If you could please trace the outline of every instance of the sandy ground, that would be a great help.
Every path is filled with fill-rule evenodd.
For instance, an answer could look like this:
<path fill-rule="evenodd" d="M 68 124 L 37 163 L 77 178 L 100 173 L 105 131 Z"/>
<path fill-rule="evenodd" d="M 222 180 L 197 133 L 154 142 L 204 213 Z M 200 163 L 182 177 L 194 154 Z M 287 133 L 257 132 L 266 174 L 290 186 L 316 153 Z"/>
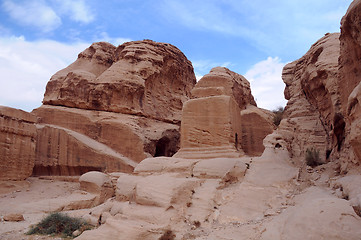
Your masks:
<path fill-rule="evenodd" d="M 62 239 L 58 238 L 43 236 L 28 236 L 23 234 L 29 230 L 30 225 L 38 223 L 41 219 L 49 213 L 55 211 L 63 206 L 67 198 L 73 193 L 79 190 L 79 183 L 77 182 L 77 178 L 69 178 L 65 179 L 57 178 L 38 178 L 32 177 L 24 181 L 14 181 L 0 182 L 0 240 L 37 239 Z M 13 213 L 19 213 L 23 214 L 25 221 L 17 222 L 8 222 L 3 220 L 3 217 Z"/>

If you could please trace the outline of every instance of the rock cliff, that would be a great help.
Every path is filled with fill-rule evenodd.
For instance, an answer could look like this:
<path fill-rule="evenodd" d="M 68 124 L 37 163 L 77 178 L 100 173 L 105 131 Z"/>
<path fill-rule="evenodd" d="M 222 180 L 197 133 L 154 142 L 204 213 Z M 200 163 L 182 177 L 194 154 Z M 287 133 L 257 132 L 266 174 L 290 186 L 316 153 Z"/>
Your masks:
<path fill-rule="evenodd" d="M 34 171 L 35 175 L 78 175 L 91 170 L 97 170 L 110 172 L 117 171 L 129 172 L 142 160 L 148 156 L 172 156 L 179 148 L 179 126 L 181 115 L 182 105 L 190 96 L 190 92 L 196 81 L 192 65 L 180 50 L 169 44 L 146 40 L 124 43 L 118 47 L 102 42 L 93 44 L 87 49 L 80 53 L 77 60 L 66 68 L 54 74 L 47 85 L 42 107 L 33 111 L 39 118 L 37 134 L 38 140 L 36 151 L 37 155 Z"/>
<path fill-rule="evenodd" d="M 328 161 L 332 151 L 337 151 L 341 146 L 343 140 L 342 133 L 343 118 L 340 112 L 338 77 L 338 59 L 340 52 L 339 34 L 334 34 L 327 34 L 315 43 L 305 55 L 300 59 L 288 64 L 284 67 L 282 77 L 286 85 L 285 92 L 285 97 L 288 101 L 284 114 L 284 118 L 279 128 L 289 143 L 288 147 L 293 157 L 303 163 L 306 150 L 312 148 L 319 149 L 322 162 Z"/>
<path fill-rule="evenodd" d="M 37 120 L 35 115 L 21 110 L 0 106 L 0 169 L 1 167 L 0 176 L 0 180 L 23 180 L 29 177 L 32 173 L 36 156 L 35 152 L 36 142 L 36 130 L 35 123 Z"/>
<path fill-rule="evenodd" d="M 361 115 L 361 70 L 360 64 L 361 52 L 361 38 L 360 31 L 361 25 L 359 20 L 361 8 L 361 1 L 355 0 L 350 6 L 346 14 L 342 19 L 341 24 L 341 34 L 340 38 L 341 44 L 341 49 L 339 62 L 340 66 L 340 72 L 339 85 L 343 87 L 340 92 L 342 107 L 342 112 L 344 115 L 346 120 L 345 133 L 345 151 L 344 158 L 347 158 L 346 163 L 358 164 L 361 160 L 361 119 L 360 121 Z M 353 151 L 347 151 L 349 146 L 350 145 Z"/>

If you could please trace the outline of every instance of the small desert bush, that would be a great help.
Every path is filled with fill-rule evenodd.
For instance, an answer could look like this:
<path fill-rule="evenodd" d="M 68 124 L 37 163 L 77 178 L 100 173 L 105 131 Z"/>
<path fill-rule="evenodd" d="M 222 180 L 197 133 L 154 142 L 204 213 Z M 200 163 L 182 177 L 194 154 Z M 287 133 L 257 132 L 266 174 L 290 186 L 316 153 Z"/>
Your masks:
<path fill-rule="evenodd" d="M 272 111 L 274 113 L 273 122 L 276 126 L 280 126 L 279 125 L 283 117 L 284 108 L 282 107 L 278 107 L 277 109 Z"/>
<path fill-rule="evenodd" d="M 322 164 L 319 154 L 319 150 L 317 150 L 313 148 L 309 149 L 309 147 L 306 151 L 305 157 L 306 163 L 309 166 L 314 167 Z"/>
<path fill-rule="evenodd" d="M 159 240 L 174 240 L 176 236 L 173 232 L 172 230 L 167 230 L 161 235 L 163 236 L 160 236 Z"/>
<path fill-rule="evenodd" d="M 58 213 L 52 213 L 46 217 L 40 222 L 31 228 L 27 233 L 29 235 L 35 234 L 48 235 L 59 235 L 63 237 L 72 237 L 72 233 L 77 230 L 82 232 L 91 228 L 91 226 L 86 222 L 78 218 L 70 217 L 64 214 Z"/>

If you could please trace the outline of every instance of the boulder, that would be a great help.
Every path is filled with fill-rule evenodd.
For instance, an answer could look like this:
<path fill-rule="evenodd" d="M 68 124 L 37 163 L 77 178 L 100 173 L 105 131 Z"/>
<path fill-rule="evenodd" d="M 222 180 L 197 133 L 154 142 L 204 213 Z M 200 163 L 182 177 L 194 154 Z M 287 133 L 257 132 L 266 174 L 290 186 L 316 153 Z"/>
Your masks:
<path fill-rule="evenodd" d="M 35 153 L 37 132 L 35 125 L 37 119 L 35 115 L 24 111 L 12 108 L 0 106 L 0 165 L 1 169 L 0 174 L 0 180 L 23 180 L 31 175 L 36 157 Z"/>
<path fill-rule="evenodd" d="M 14 222 L 18 222 L 23 221 L 25 220 L 22 214 L 15 213 L 13 214 L 8 214 L 3 217 L 4 221 Z"/>
<path fill-rule="evenodd" d="M 80 176 L 79 181 L 80 185 L 80 189 L 87 192 L 92 193 L 97 195 L 97 197 L 94 203 L 96 205 L 103 203 L 114 195 L 114 190 L 111 179 L 107 174 L 100 172 L 94 171 L 90 171 Z"/>

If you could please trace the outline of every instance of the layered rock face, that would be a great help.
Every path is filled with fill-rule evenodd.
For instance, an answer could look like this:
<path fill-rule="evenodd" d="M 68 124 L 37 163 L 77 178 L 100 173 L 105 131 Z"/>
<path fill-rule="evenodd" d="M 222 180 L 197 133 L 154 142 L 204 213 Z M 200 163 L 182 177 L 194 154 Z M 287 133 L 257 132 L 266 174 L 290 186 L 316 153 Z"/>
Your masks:
<path fill-rule="evenodd" d="M 247 104 L 255 104 L 253 97 L 251 94 L 249 82 L 242 76 L 223 67 L 214 68 L 198 82 L 192 92 L 193 99 L 186 102 L 183 107 L 182 123 L 181 128 L 181 149 L 175 156 L 187 158 L 188 153 L 192 158 L 197 151 L 201 158 L 214 157 L 219 154 L 224 157 L 226 155 L 229 157 L 233 156 L 236 157 L 243 153 L 241 146 L 241 119 L 240 110 L 245 108 Z"/>
<path fill-rule="evenodd" d="M 327 34 L 313 45 L 309 51 L 300 59 L 288 64 L 284 67 L 282 77 L 286 85 L 285 92 L 285 97 L 288 101 L 284 114 L 285 119 L 281 123 L 279 130 L 283 135 L 289 144 L 288 148 L 295 159 L 304 160 L 305 152 L 308 149 L 314 148 L 320 151 L 320 156 L 323 162 L 326 162 L 332 151 L 336 151 L 340 149 L 343 139 L 343 130 L 344 124 L 342 114 L 339 113 L 340 109 L 338 78 L 338 60 L 340 49 L 339 34 Z"/>
<path fill-rule="evenodd" d="M 190 92 L 196 81 L 192 66 L 182 52 L 170 44 L 158 43 L 148 40 L 125 43 L 117 48 L 107 43 L 95 43 L 81 53 L 73 64 L 55 74 L 48 83 L 43 101 L 44 105 L 33 111 L 39 118 L 38 132 L 37 157 L 33 174 L 40 175 L 45 174 L 78 175 L 90 170 L 130 172 L 142 160 L 148 156 L 172 156 L 179 148 L 179 127 L 182 105 L 190 97 Z"/>
<path fill-rule="evenodd" d="M 313 45 L 309 51 L 300 59 L 285 66 L 283 73 L 283 79 L 286 84 L 285 97 L 289 100 L 284 115 L 286 119 L 282 122 L 279 130 L 287 140 L 289 149 L 295 157 L 302 161 L 307 149 L 315 148 L 320 151 L 321 162 L 325 162 L 340 159 L 343 171 L 354 169 L 348 164 L 360 162 L 361 131 L 360 114 L 360 66 L 359 61 L 361 53 L 359 14 L 361 7 L 361 1 L 353 1 L 341 22 L 341 34 L 327 34 Z"/>
<path fill-rule="evenodd" d="M 353 157 L 352 152 L 344 154 L 351 160 L 356 160 L 355 163 L 361 161 L 361 101 L 361 69 L 360 65 L 361 51 L 361 38 L 360 31 L 361 25 L 359 20 L 361 8 L 361 1 L 355 0 L 350 6 L 346 14 L 341 21 L 341 35 L 340 39 L 341 43 L 341 50 L 339 63 L 340 65 L 340 74 L 339 85 L 344 87 L 340 91 L 343 115 L 346 117 L 346 125 L 345 130 L 346 134 L 345 143 L 347 149 L 347 144 L 349 143 L 355 155 Z"/>
<path fill-rule="evenodd" d="M 23 180 L 30 176 L 32 172 L 35 160 L 36 134 L 36 129 L 35 124 L 37 119 L 35 115 L 16 109 L 0 106 L 0 165 L 1 169 L 0 174 L 0 180 Z"/>
<path fill-rule="evenodd" d="M 43 102 L 44 104 L 114 112 L 144 116 L 165 121 L 179 122 L 183 103 L 190 96 L 190 92 L 196 81 L 191 63 L 180 50 L 170 44 L 158 43 L 148 40 L 125 43 L 116 48 L 108 43 L 95 43 L 78 55 L 78 60 L 66 68 L 58 72 L 52 77 L 47 86 Z"/>

